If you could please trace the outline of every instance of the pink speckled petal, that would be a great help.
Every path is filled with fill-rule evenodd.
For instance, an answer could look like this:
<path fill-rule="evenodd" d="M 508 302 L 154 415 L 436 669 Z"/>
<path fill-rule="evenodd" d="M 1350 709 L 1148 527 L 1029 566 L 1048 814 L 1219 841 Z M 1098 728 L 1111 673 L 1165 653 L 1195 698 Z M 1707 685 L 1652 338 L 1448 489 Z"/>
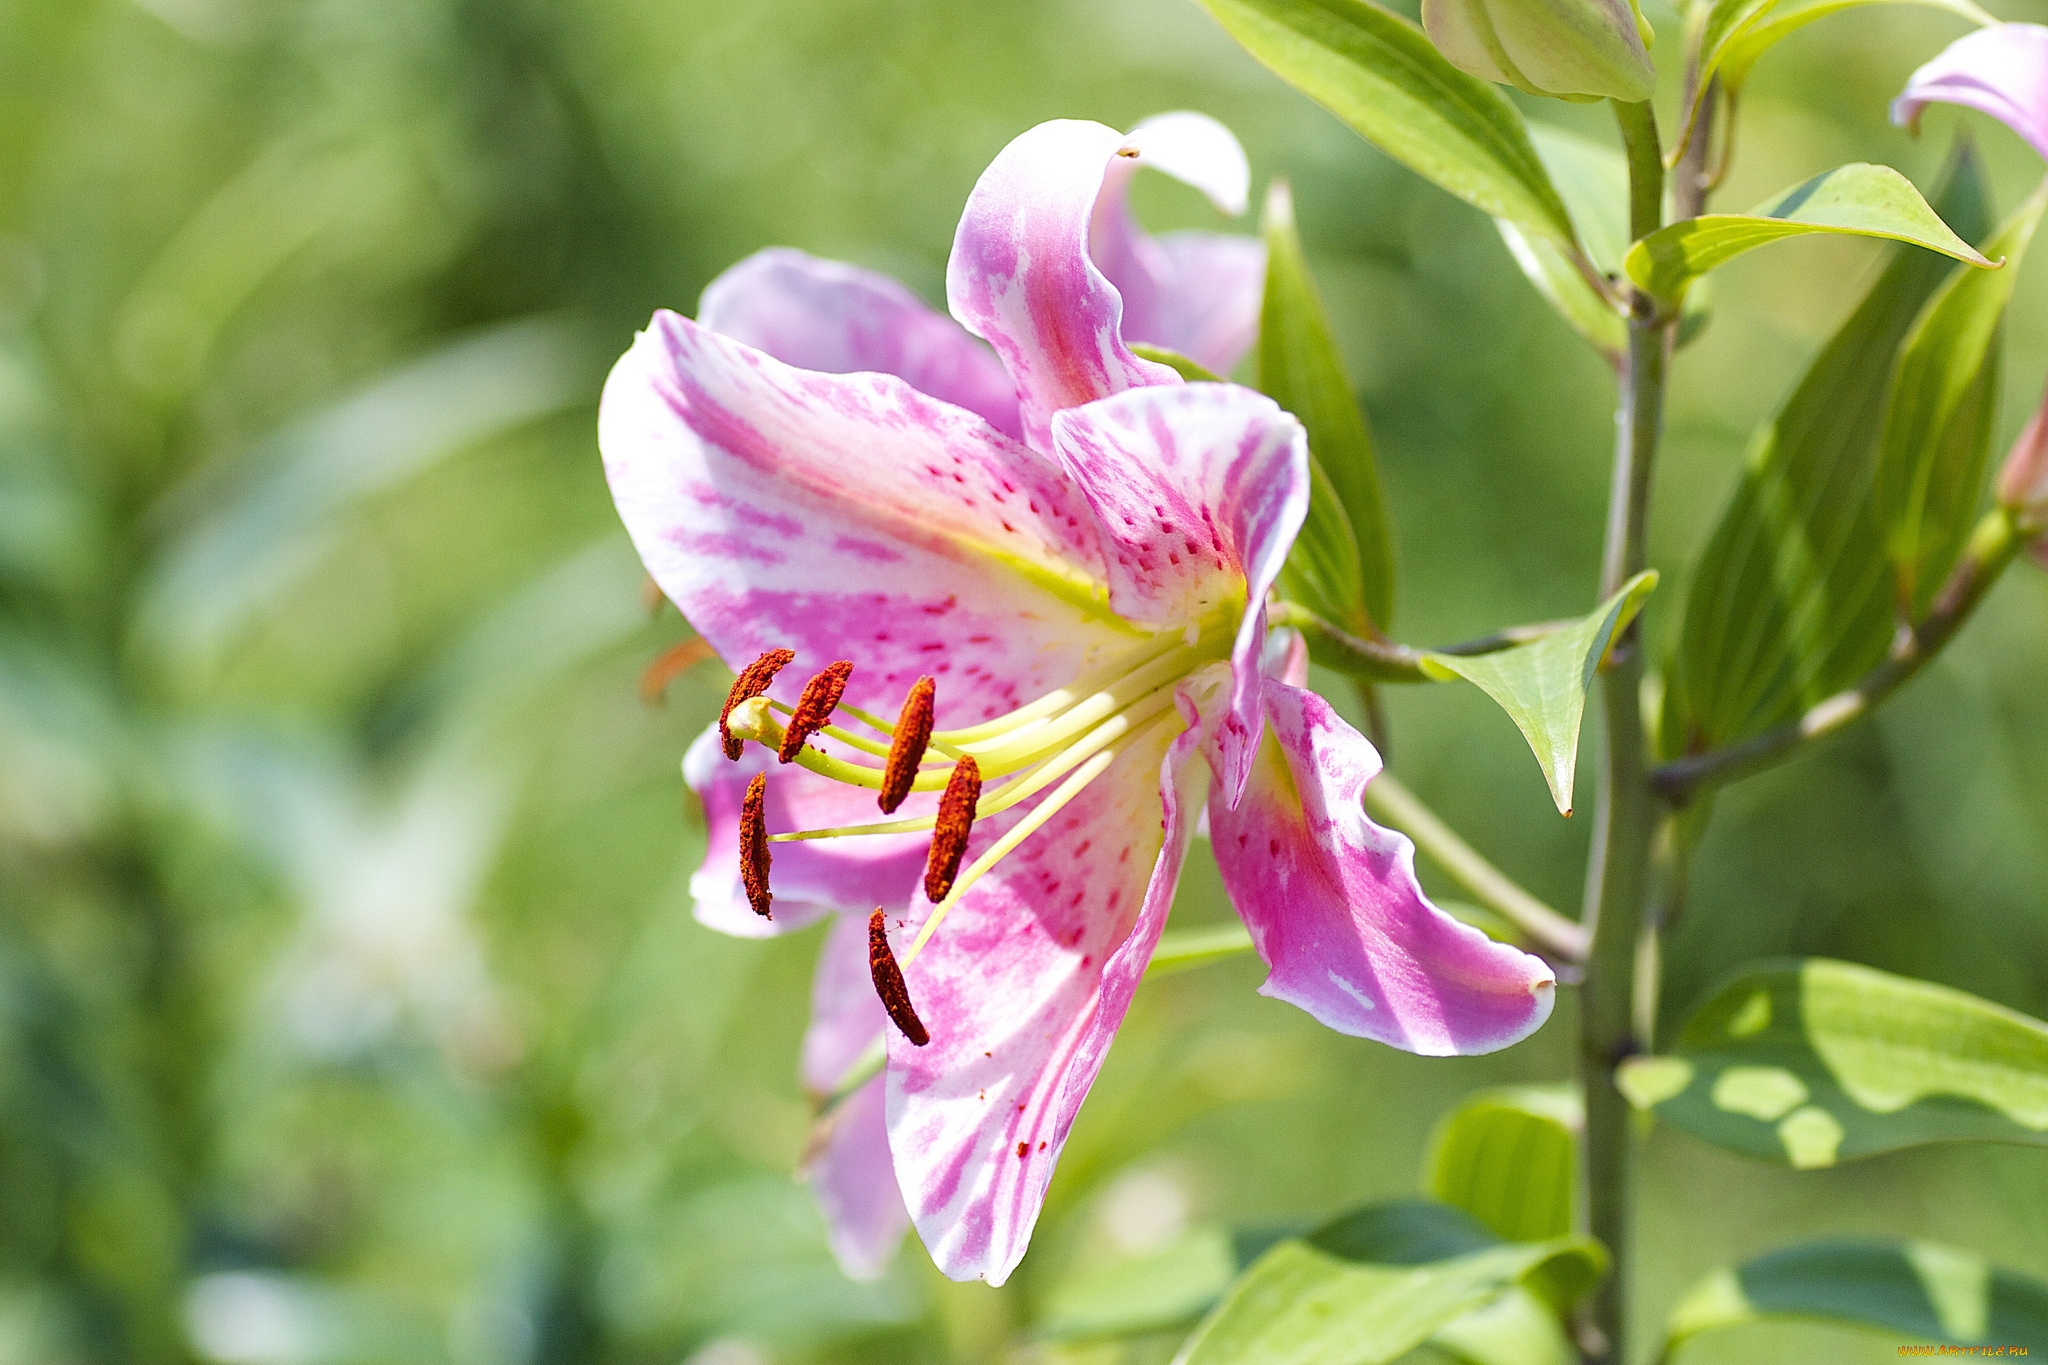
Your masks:
<path fill-rule="evenodd" d="M 772 920 L 755 915 L 744 892 L 739 871 L 739 812 L 746 787 L 753 774 L 767 772 L 765 820 L 771 834 L 874 822 L 882 818 L 871 791 L 833 782 L 793 765 L 780 765 L 768 748 L 750 744 L 737 762 L 725 760 L 715 724 L 695 739 L 684 759 L 684 778 L 702 804 L 707 830 L 705 857 L 689 882 L 697 919 L 706 926 L 737 937 L 762 938 L 800 930 L 834 909 L 864 913 L 879 905 L 902 904 L 921 879 L 928 839 L 917 834 L 866 836 L 772 844 L 771 886 L 774 896 Z M 902 817 L 929 814 L 936 806 L 936 796 L 916 793 L 897 814 Z"/>
<path fill-rule="evenodd" d="M 1299 422 L 1262 395 L 1235 385 L 1205 383 L 1137 390 L 1058 414 L 1053 427 L 1055 453 L 1085 494 L 1101 527 L 1111 605 L 1127 619 L 1160 628 L 1178 626 L 1235 604 L 1247 604 L 1232 653 L 1236 677 L 1230 711 L 1223 719 L 1216 771 L 1227 802 L 1234 805 L 1243 790 L 1260 737 L 1260 653 L 1265 637 L 1265 602 L 1305 517 L 1309 495 L 1306 437 Z"/>
<path fill-rule="evenodd" d="M 1985 113 L 2007 124 L 2044 157 L 2048 157 L 2048 28 L 2038 24 L 2008 23 L 1976 30 L 1954 42 L 1911 75 L 1904 90 L 1892 105 L 1892 121 L 1904 127 L 1916 127 L 1922 108 L 1931 101 L 1956 104 Z"/>
<path fill-rule="evenodd" d="M 951 318 L 927 306 L 905 287 L 886 276 L 785 247 L 762 250 L 729 268 L 704 290 L 698 314 L 698 323 L 799 369 L 831 373 L 878 372 L 897 375 L 925 394 L 978 414 L 1011 437 L 1022 436 L 1015 389 L 995 356 Z"/>
<path fill-rule="evenodd" d="M 923 1049 L 889 1028 L 889 1127 L 898 1178 L 915 1225 L 939 1268 L 950 1277 L 1002 1284 L 1021 1259 L 1068 1132 L 1158 938 L 1187 849 L 1207 773 L 1193 742 L 1173 746 L 1173 730 L 1161 729 L 1134 744 L 1081 794 L 964 895 L 922 953 L 904 966 L 910 995 L 932 1037 Z M 929 906 L 919 901 L 905 921 L 892 921 L 892 938 L 903 951 Z"/>
<path fill-rule="evenodd" d="M 829 1119 L 829 1133 L 804 1171 L 826 1224 L 830 1244 L 844 1272 L 855 1280 L 874 1280 L 884 1274 L 910 1222 L 897 1184 L 888 1145 L 884 1082 L 879 1074 L 842 1102 Z M 818 1097 L 832 1093 L 853 1063 L 882 1033 L 887 1017 L 869 977 L 866 915 L 849 913 L 835 921 L 827 933 L 814 979 L 811 1024 L 804 1038 L 802 1072 L 805 1088 Z"/>
<path fill-rule="evenodd" d="M 1048 425 L 1054 412 L 1139 386 L 1177 383 L 1180 377 L 1169 368 L 1136 358 L 1119 332 L 1124 303 L 1090 255 L 1090 225 L 1111 164 L 1126 147 L 1126 135 L 1098 123 L 1062 119 L 1038 125 L 1011 142 L 981 176 L 962 213 L 948 266 L 947 293 L 951 313 L 971 332 L 988 340 L 1009 372 L 1019 393 L 1025 439 L 1038 449 L 1047 449 Z"/>
<path fill-rule="evenodd" d="M 797 651 L 771 693 L 793 702 L 808 675 L 837 658 L 856 664 L 846 700 L 891 715 L 921 673 L 936 676 L 939 725 L 960 726 L 991 718 L 1079 675 L 1105 647 L 1125 646 L 1136 636 L 1105 607 L 1093 516 L 1056 467 L 963 409 L 936 401 L 887 374 L 829 375 L 795 369 L 672 314 L 660 313 L 616 366 L 605 388 L 598 435 L 617 508 L 646 567 L 669 598 L 731 667 L 778 646 Z"/>
<path fill-rule="evenodd" d="M 1497 1051 L 1532 1033 L 1548 1017 L 1554 997 L 1554 973 L 1538 958 L 1492 940 L 1431 905 L 1414 876 L 1412 843 L 1403 835 L 1374 825 L 1361 808 L 1362 792 L 1382 767 L 1375 748 L 1313 693 L 1268 681 L 1264 697 L 1272 738 L 1261 749 L 1245 799 L 1233 810 L 1211 797 L 1212 842 L 1223 881 L 1271 972 L 1260 993 L 1297 1005 L 1333 1029 L 1424 1055 L 1461 1055 Z"/>
<path fill-rule="evenodd" d="M 1140 151 L 1139 158 L 1119 157 L 1111 164 L 1094 211 L 1090 241 L 1091 258 L 1123 298 L 1122 335 L 1128 342 L 1145 343 L 1180 352 L 1217 374 L 1228 375 L 1255 340 L 1263 292 L 1265 259 L 1264 244 L 1253 238 L 1194 232 L 1151 238 L 1140 229 L 1127 208 L 1127 186 L 1138 165 L 1157 168 L 1202 190 L 1220 210 L 1233 216 L 1244 212 L 1250 173 L 1240 145 L 1224 126 L 1204 115 L 1182 112 L 1150 118 L 1133 130 L 1126 145 Z"/>

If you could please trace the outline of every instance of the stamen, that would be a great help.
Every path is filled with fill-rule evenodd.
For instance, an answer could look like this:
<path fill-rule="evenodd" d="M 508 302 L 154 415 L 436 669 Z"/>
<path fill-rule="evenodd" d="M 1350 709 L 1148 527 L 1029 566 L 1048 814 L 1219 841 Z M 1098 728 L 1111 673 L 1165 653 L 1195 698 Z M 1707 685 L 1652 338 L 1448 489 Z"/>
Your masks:
<path fill-rule="evenodd" d="M 698 664 L 714 656 L 709 642 L 700 637 L 694 637 L 668 648 L 642 671 L 639 687 L 642 703 L 652 706 L 663 702 L 667 685 Z"/>
<path fill-rule="evenodd" d="M 787 649 L 775 649 L 765 652 L 739 672 L 721 711 L 718 726 L 723 750 L 729 760 L 738 760 L 744 743 L 730 732 L 728 721 L 735 707 L 765 691 L 781 668 L 794 659 L 794 652 Z"/>
<path fill-rule="evenodd" d="M 854 667 L 850 661 L 841 660 L 830 664 L 807 683 L 794 709 L 778 750 L 779 762 L 786 764 L 794 760 L 811 737 L 828 723 L 832 713 L 837 707 Z"/>
<path fill-rule="evenodd" d="M 940 802 L 924 880 L 924 888 L 927 899 L 934 903 L 944 900 L 951 889 L 965 851 L 981 790 L 981 773 L 974 757 L 963 757 L 953 771 Z"/>
<path fill-rule="evenodd" d="M 743 886 L 751 908 L 765 919 L 772 919 L 769 880 L 771 853 L 765 826 L 765 774 L 756 774 L 749 784 L 742 805 L 739 860 Z"/>
<path fill-rule="evenodd" d="M 935 681 L 932 676 L 920 677 L 911 689 L 902 709 L 890 750 L 878 802 L 883 813 L 893 813 L 909 794 L 931 736 L 934 715 Z"/>
<path fill-rule="evenodd" d="M 967 744 L 979 739 L 1012 733 L 1025 723 L 1049 716 L 1109 686 L 1182 643 L 1179 633 L 1170 632 L 1155 636 L 1136 648 L 1116 657 L 1083 677 L 1043 695 L 1025 706 L 989 721 L 965 728 L 935 732 L 935 743 L 941 740 L 957 744 Z"/>
<path fill-rule="evenodd" d="M 873 983 L 887 1013 L 913 1045 L 923 1047 L 929 1043 L 931 1037 L 913 1008 L 902 972 L 889 944 L 883 910 L 878 908 L 872 912 L 869 923 L 870 964 Z"/>

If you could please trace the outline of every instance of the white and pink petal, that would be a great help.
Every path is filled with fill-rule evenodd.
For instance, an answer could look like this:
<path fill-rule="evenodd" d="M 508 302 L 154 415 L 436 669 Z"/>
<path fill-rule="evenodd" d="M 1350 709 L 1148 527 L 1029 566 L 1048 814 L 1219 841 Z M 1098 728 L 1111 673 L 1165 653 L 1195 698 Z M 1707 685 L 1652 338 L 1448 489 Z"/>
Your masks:
<path fill-rule="evenodd" d="M 1910 76 L 1907 85 L 1891 106 L 1894 123 L 1916 128 L 1922 110 L 1927 103 L 1951 103 L 1985 113 L 2007 124 L 2043 157 L 2048 157 L 2048 25 L 2005 23 L 1978 29 L 1955 41 Z"/>

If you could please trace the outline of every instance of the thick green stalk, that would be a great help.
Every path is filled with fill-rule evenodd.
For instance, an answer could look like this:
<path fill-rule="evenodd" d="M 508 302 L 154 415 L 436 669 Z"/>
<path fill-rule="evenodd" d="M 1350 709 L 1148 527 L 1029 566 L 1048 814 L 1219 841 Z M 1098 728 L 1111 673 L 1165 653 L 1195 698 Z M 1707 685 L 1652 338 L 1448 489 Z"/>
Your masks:
<path fill-rule="evenodd" d="M 1650 856 L 1656 816 L 1640 702 L 1642 666 L 1633 624 L 1600 679 L 1604 737 L 1583 921 L 1593 935 L 1581 996 L 1581 1064 L 1586 1112 L 1584 1154 L 1589 1230 L 1610 1252 L 1612 1267 L 1596 1292 L 1584 1344 L 1588 1359 L 1605 1365 L 1626 1360 L 1626 1308 L 1630 1277 L 1633 1164 L 1629 1107 L 1614 1083 L 1619 1063 L 1640 1048 L 1635 1029 L 1635 971 L 1650 889 Z M 1632 294 L 1628 354 L 1621 372 L 1616 448 L 1600 595 L 1605 598 L 1645 567 L 1647 518 L 1673 329 L 1646 300 Z M 1663 164 L 1653 112 L 1645 105 L 1615 105 L 1631 172 L 1631 237 L 1641 238 L 1662 225 Z"/>

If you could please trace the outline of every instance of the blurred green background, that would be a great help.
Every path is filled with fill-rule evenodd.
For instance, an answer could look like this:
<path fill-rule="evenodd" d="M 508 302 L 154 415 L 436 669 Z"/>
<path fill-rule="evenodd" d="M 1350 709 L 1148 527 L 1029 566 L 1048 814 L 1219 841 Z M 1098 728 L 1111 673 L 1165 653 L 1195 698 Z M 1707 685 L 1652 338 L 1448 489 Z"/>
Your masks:
<path fill-rule="evenodd" d="M 1171 1343 L 1071 1350 L 1032 1343 L 1029 1327 L 1063 1277 L 1204 1222 L 1274 1223 L 1410 1190 L 1433 1117 L 1472 1086 L 1568 1074 L 1571 1002 L 1537 1038 L 1493 1058 L 1427 1062 L 1331 1034 L 1255 993 L 1256 963 L 1210 968 L 1147 985 L 1082 1116 L 1028 1261 L 1009 1288 L 947 1285 L 912 1242 L 879 1285 L 843 1281 L 793 1169 L 808 1120 L 794 1070 L 817 931 L 767 945 L 720 939 L 690 921 L 684 884 L 700 842 L 675 766 L 726 685 L 707 665 L 652 709 L 635 695 L 638 670 L 686 628 L 649 615 L 599 473 L 592 418 L 604 370 L 655 306 L 688 309 L 711 276 L 756 247 L 781 243 L 891 271 L 936 300 L 956 213 L 983 164 L 1035 121 L 1203 108 L 1240 132 L 1259 178 L 1285 173 L 1377 434 L 1401 541 L 1403 637 L 1431 643 L 1591 604 L 1611 425 L 1608 376 L 1525 286 L 1488 222 L 1401 170 L 1235 50 L 1191 0 L 836 0 L 0 0 L 0 1365 L 211 1360 L 225 1365 L 1155 1361 Z M 2048 574 L 2012 573 L 1956 648 L 1876 724 L 1724 798 L 1664 973 L 1667 1022 L 1739 960 L 1782 951 L 1841 955 L 2048 1012 Z M 1804 1176 L 1743 1164 L 1660 1130 L 1648 1142 L 1640 1311 L 1655 1314 L 1711 1266 L 1800 1235 L 1870 1231 L 1949 1240 L 2048 1275 L 2048 1151 L 1932 1148 Z M 1865 244 L 1807 242 L 1752 256 L 1721 274 L 1712 328 L 1682 359 L 1653 543 L 1673 586 L 1732 483 L 1746 438 L 1856 297 L 1878 254 Z M 1746 96 L 1731 208 L 1844 160 L 1886 160 L 1927 183 L 1957 128 L 1973 122 L 2007 209 L 2041 168 L 2003 128 L 1936 108 L 1916 142 L 1884 118 L 1903 76 L 1958 31 L 1947 17 L 1882 8 L 1813 27 L 1765 60 Z M 1509 722 L 1470 688 L 1393 694 L 1392 767 L 1504 866 L 1558 905 L 1575 905 L 1587 822 L 1560 820 Z M 1897 1342 L 1824 1330 L 1744 1329 L 1687 1354 L 1704 1363 L 1893 1360 Z M 2013 308 L 2001 449 L 2048 369 L 2048 272 L 2034 263 Z M 1215 225 L 1198 197 L 1151 177 L 1138 201 L 1153 226 Z M 1200 856 L 1174 913 L 1183 924 L 1229 913 Z M 1597 108 L 1533 111 L 1606 137 Z"/>

